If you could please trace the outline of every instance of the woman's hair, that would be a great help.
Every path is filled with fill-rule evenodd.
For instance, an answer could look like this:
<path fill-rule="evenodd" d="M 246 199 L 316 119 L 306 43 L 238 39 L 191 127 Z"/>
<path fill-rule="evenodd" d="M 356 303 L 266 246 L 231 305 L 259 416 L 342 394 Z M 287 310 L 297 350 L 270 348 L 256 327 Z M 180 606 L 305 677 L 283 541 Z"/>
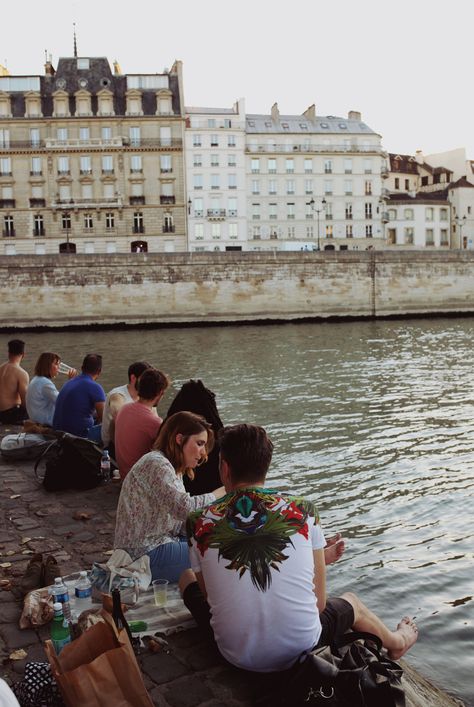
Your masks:
<path fill-rule="evenodd" d="M 51 352 L 45 352 L 40 355 L 36 363 L 35 367 L 34 372 L 36 376 L 41 376 L 51 378 L 51 366 L 53 363 L 60 362 L 61 358 L 58 354 Z"/>
<path fill-rule="evenodd" d="M 207 432 L 206 455 L 202 460 L 202 464 L 207 460 L 207 456 L 214 446 L 214 434 L 211 425 L 202 416 L 186 411 L 178 412 L 166 419 L 161 427 L 157 438 L 152 449 L 161 451 L 171 463 L 175 469 L 177 473 L 186 474 L 190 479 L 194 479 L 194 470 L 190 468 L 185 468 L 184 463 L 183 448 L 190 436 L 206 431 Z M 184 437 L 181 445 L 177 444 L 176 437 L 179 433 Z"/>

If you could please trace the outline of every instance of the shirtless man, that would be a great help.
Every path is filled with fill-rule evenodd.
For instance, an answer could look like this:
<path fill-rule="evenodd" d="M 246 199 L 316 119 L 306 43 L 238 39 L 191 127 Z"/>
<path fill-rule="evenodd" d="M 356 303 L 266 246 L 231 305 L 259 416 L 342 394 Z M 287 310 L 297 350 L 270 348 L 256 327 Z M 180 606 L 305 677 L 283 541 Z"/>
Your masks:
<path fill-rule="evenodd" d="M 29 374 L 20 366 L 25 354 L 25 343 L 21 340 L 15 339 L 8 342 L 8 361 L 0 365 L 0 423 L 7 424 L 19 424 L 28 417 L 26 409 L 26 392 L 29 382 Z"/>

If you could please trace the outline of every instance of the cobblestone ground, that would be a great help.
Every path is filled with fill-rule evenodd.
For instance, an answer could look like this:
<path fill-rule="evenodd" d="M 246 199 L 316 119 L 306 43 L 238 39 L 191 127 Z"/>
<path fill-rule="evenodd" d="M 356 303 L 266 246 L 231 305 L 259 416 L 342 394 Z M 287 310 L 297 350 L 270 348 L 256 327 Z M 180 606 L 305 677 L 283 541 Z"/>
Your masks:
<path fill-rule="evenodd" d="M 63 574 L 90 568 L 94 561 L 107 561 L 106 552 L 112 548 L 113 535 L 119 488 L 111 484 L 89 491 L 48 493 L 38 484 L 34 476 L 32 462 L 7 462 L 0 457 L 0 579 L 11 581 L 0 589 L 0 658 L 2 662 L 1 677 L 12 683 L 22 678 L 26 662 L 46 660 L 42 642 L 49 637 L 49 625 L 36 630 L 20 629 L 18 623 L 22 605 L 18 584 L 32 553 L 37 552 L 55 555 Z M 155 705 L 162 707 L 242 707 L 250 705 L 259 683 L 225 664 L 214 649 L 200 637 L 196 629 L 169 636 L 170 653 L 153 654 L 143 651 L 139 658 L 146 686 Z M 420 707 L 458 704 L 414 674 L 410 684 L 411 694 L 406 707 Z M 14 661 L 9 656 L 20 647 L 28 653 L 25 659 Z M 18 432 L 18 428 L 0 427 L 0 438 L 6 434 Z M 423 685 L 423 695 L 417 699 Z"/>

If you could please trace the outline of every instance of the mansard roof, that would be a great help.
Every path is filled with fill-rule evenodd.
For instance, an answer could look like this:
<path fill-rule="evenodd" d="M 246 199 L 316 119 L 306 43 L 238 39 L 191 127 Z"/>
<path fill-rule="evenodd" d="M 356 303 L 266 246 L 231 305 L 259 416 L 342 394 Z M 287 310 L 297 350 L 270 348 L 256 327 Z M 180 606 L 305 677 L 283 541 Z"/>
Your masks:
<path fill-rule="evenodd" d="M 311 134 L 346 134 L 379 135 L 363 122 L 359 120 L 333 116 L 316 116 L 311 119 L 304 115 L 279 115 L 275 120 L 271 114 L 246 114 L 246 132 L 252 134 L 284 134 L 288 133 Z"/>

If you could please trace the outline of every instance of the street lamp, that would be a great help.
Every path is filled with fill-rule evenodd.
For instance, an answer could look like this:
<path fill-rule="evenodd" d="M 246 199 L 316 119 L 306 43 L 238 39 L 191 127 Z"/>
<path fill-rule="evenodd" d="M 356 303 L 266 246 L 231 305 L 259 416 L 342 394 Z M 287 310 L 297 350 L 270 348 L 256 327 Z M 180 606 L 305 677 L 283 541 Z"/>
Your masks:
<path fill-rule="evenodd" d="M 327 203 L 324 196 L 320 204 L 320 208 L 315 207 L 316 202 L 313 198 L 306 204 L 311 207 L 312 211 L 317 213 L 317 250 L 320 251 L 320 213 L 326 209 Z"/>
<path fill-rule="evenodd" d="M 459 239 L 460 249 L 464 249 L 463 247 L 462 232 L 462 228 L 463 228 L 465 224 L 467 219 L 466 215 L 465 215 L 461 217 L 457 216 L 455 218 L 455 222 L 459 229 L 459 235 L 460 233 Z"/>

